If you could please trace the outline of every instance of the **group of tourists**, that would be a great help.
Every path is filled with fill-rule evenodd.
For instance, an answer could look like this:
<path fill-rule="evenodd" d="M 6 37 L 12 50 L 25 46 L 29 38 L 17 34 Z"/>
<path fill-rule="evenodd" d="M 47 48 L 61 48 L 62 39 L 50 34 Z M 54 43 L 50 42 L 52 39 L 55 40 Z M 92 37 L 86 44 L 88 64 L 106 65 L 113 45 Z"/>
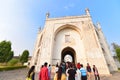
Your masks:
<path fill-rule="evenodd" d="M 51 67 L 50 63 L 48 67 L 47 68 L 48 63 L 46 62 L 45 61 L 44 65 L 41 66 L 40 71 L 38 76 L 39 76 L 38 80 L 52 80 L 50 79 L 51 77 Z M 32 66 L 28 72 L 26 80 L 35 80 L 35 66 Z"/>
<path fill-rule="evenodd" d="M 101 80 L 100 79 L 99 75 L 98 70 L 94 64 L 92 69 L 91 67 L 88 62 L 86 68 L 83 67 L 83 64 L 78 63 L 75 65 L 74 63 L 68 62 L 64 63 L 66 62 L 62 62 L 61 64 L 60 62 L 59 66 L 57 62 L 56 66 L 54 70 L 55 72 L 55 73 L 53 77 L 53 80 L 93 80 L 92 77 L 92 71 L 93 71 L 95 78 L 93 79 L 97 80 Z M 41 66 L 40 71 L 38 77 L 39 77 L 38 80 L 51 80 L 51 67 L 50 63 L 48 67 L 47 65 L 49 64 L 46 62 L 45 61 L 44 65 Z M 29 71 L 27 77 L 27 79 L 25 80 L 36 80 L 34 79 L 35 73 L 35 66 L 32 66 Z"/>
<path fill-rule="evenodd" d="M 62 62 L 58 67 L 58 63 L 56 66 L 57 69 L 55 69 L 56 72 L 54 76 L 54 80 L 92 80 L 92 71 L 93 68 L 94 77 L 95 75 L 95 80 L 100 80 L 99 74 L 97 69 L 95 65 L 94 64 L 92 69 L 91 68 L 91 67 L 88 62 L 86 68 L 83 67 L 83 64 L 78 63 L 75 65 L 76 64 L 69 62 L 65 62 L 67 63 Z"/>

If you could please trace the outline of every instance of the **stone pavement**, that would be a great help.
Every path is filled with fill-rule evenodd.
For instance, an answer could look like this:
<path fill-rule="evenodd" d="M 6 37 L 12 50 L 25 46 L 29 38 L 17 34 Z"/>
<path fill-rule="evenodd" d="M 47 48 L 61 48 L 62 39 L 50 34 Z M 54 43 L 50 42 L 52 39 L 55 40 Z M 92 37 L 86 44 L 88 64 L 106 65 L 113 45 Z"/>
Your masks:
<path fill-rule="evenodd" d="M 24 69 L 13 70 L 9 71 L 3 71 L 1 72 L 0 70 L 0 80 L 25 80 L 25 78 L 27 74 L 28 69 L 24 68 Z"/>
<path fill-rule="evenodd" d="M 9 71 L 4 71 L 0 72 L 0 80 L 25 80 L 28 70 L 29 69 L 23 68 L 25 69 L 21 69 Z M 100 76 L 101 80 L 120 80 L 120 70 L 119 72 L 115 72 L 111 74 L 113 75 L 107 76 Z M 38 73 L 34 74 L 36 75 L 35 80 L 38 80 Z"/>

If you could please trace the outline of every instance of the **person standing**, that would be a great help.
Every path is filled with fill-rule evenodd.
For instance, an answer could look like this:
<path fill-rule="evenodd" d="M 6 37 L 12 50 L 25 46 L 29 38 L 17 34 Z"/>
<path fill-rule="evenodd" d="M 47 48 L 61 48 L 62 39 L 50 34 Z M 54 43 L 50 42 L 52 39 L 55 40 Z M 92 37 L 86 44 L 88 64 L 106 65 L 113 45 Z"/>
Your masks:
<path fill-rule="evenodd" d="M 58 64 L 56 64 L 55 71 L 56 74 L 58 71 Z"/>
<path fill-rule="evenodd" d="M 49 72 L 48 71 L 47 64 L 49 63 L 45 62 L 44 65 L 44 66 L 41 70 L 39 74 L 39 80 L 50 80 L 48 74 Z"/>
<path fill-rule="evenodd" d="M 88 62 L 86 68 L 87 70 L 88 80 L 91 80 L 91 74 L 92 70 L 91 72 L 91 67 Z"/>
<path fill-rule="evenodd" d="M 63 72 L 62 74 L 62 69 L 61 65 L 58 69 L 57 73 L 55 73 L 54 80 L 66 80 L 66 76 Z"/>
<path fill-rule="evenodd" d="M 81 64 L 80 73 L 81 71 L 81 80 L 87 80 L 87 72 L 85 68 L 83 68 L 83 64 Z"/>
<path fill-rule="evenodd" d="M 79 70 L 81 68 L 81 64 L 79 63 L 78 62 L 76 66 Z"/>
<path fill-rule="evenodd" d="M 48 70 L 48 75 L 50 79 L 51 77 L 51 65 L 49 63 Z"/>
<path fill-rule="evenodd" d="M 100 80 L 100 79 L 97 67 L 94 65 L 93 66 L 93 70 L 95 78 L 95 80 Z"/>
<path fill-rule="evenodd" d="M 68 80 L 68 71 L 70 67 L 70 62 L 66 62 L 66 80 Z"/>
<path fill-rule="evenodd" d="M 68 80 L 75 80 L 76 71 L 72 63 L 70 63 L 70 67 L 67 73 L 68 73 Z"/>
<path fill-rule="evenodd" d="M 51 74 L 51 65 L 49 63 L 48 69 Z"/>
<path fill-rule="evenodd" d="M 77 69 L 76 72 L 77 74 L 75 78 L 75 80 L 81 80 L 81 76 L 80 67 L 80 63 L 77 63 L 77 67 L 76 65 Z"/>
<path fill-rule="evenodd" d="M 35 74 L 34 70 L 35 72 L 35 66 L 32 66 L 28 72 L 26 80 L 36 80 L 34 78 Z"/>
<path fill-rule="evenodd" d="M 64 61 L 59 65 L 62 67 L 62 73 L 65 73 L 66 71 L 66 65 Z"/>

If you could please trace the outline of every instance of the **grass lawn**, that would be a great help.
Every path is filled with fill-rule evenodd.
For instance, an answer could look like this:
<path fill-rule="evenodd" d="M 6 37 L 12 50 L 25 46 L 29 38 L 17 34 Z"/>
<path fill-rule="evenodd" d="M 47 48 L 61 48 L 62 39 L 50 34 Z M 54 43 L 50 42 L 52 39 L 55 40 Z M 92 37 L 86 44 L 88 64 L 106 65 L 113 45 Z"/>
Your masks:
<path fill-rule="evenodd" d="M 24 68 L 28 67 L 26 66 L 0 66 L 0 71 L 4 71 L 17 69 Z"/>

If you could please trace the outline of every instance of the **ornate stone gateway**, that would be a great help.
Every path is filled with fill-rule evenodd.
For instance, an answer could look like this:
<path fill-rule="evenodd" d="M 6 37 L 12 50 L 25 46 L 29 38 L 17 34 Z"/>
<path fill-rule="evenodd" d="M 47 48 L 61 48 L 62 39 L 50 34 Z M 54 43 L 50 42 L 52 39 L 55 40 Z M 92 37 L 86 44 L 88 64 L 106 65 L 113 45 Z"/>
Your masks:
<path fill-rule="evenodd" d="M 74 62 L 75 64 L 75 58 L 76 60 L 75 56 L 75 52 L 72 48 L 68 47 L 64 49 L 63 50 L 61 54 L 61 61 L 68 62 Z"/>
<path fill-rule="evenodd" d="M 86 14 L 79 16 L 72 16 L 56 18 L 49 18 L 49 14 L 46 14 L 46 19 L 44 27 L 44 29 L 40 30 L 37 37 L 34 53 L 32 57 L 30 65 L 32 65 L 31 66 L 36 64 L 36 71 L 39 71 L 41 66 L 44 62 L 48 62 L 48 64 L 55 65 L 60 62 L 63 61 L 67 62 L 68 61 L 76 63 L 81 62 L 79 63 L 83 64 L 85 68 L 88 62 L 92 68 L 92 65 L 96 65 L 98 69 L 100 74 L 106 74 L 106 75 L 110 74 L 110 71 L 116 71 L 117 69 L 117 67 L 114 61 L 107 43 L 101 28 L 99 22 L 97 25 L 93 24 L 91 17 L 91 16 L 88 9 L 86 9 Z"/>

